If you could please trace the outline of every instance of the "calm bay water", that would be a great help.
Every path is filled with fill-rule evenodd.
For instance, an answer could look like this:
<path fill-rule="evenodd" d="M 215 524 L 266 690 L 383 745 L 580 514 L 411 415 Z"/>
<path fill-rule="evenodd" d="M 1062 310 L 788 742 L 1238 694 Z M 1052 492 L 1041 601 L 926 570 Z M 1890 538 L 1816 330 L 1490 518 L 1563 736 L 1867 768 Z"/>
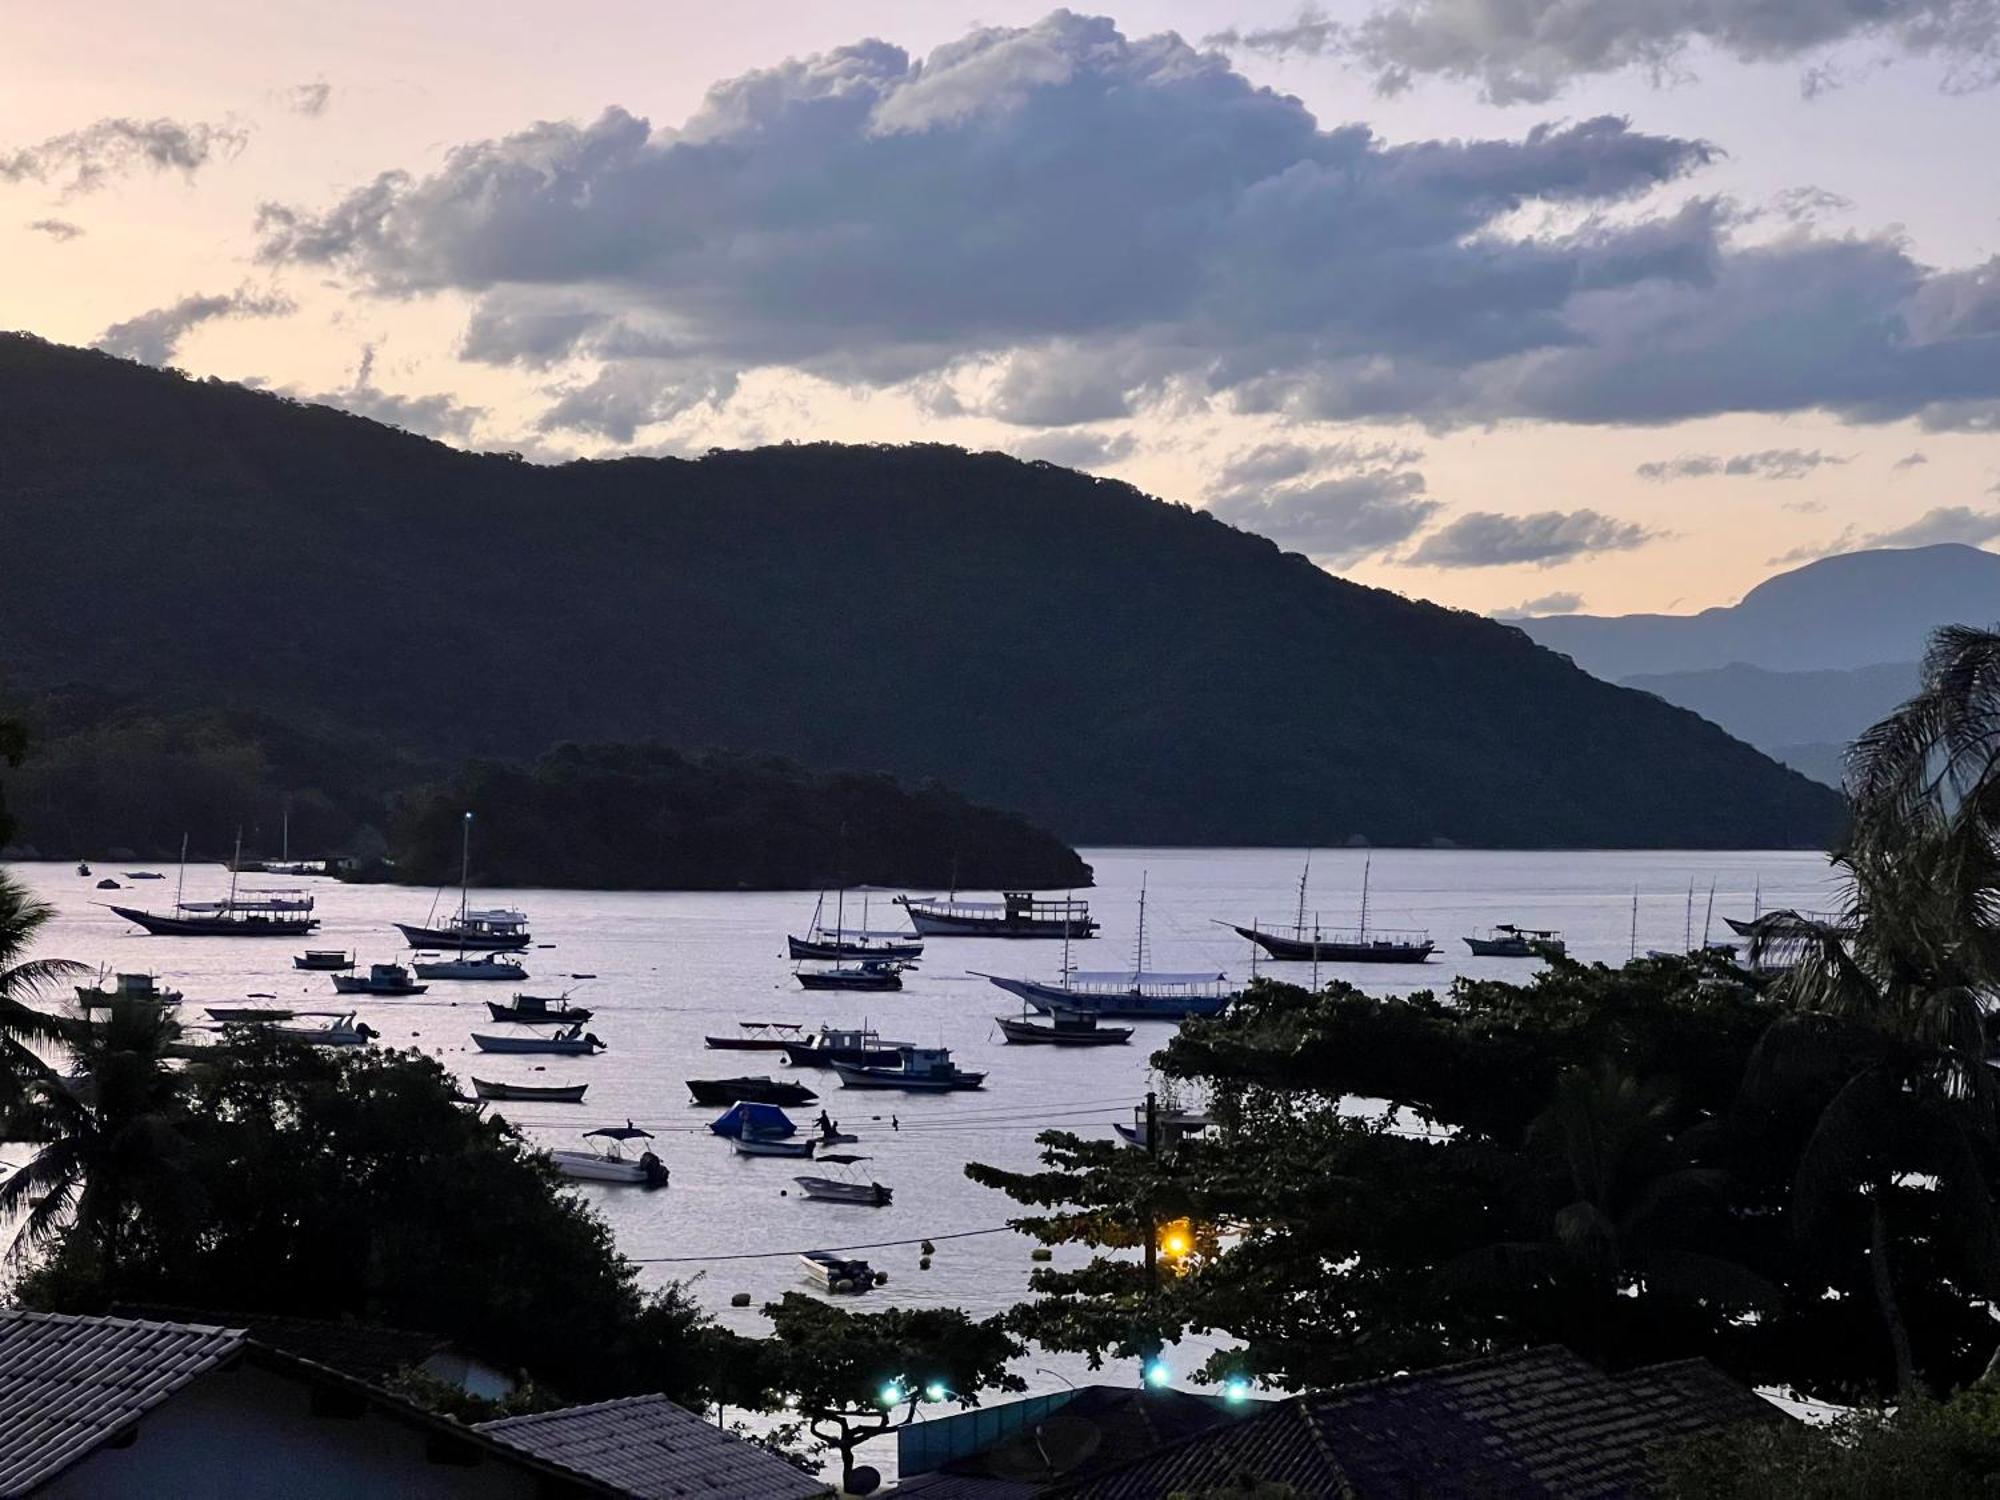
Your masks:
<path fill-rule="evenodd" d="M 541 944 L 525 956 L 533 994 L 572 990 L 610 1050 L 593 1058 L 497 1057 L 476 1052 L 468 1033 L 490 1027 L 482 1002 L 511 993 L 505 984 L 436 981 L 423 997 L 362 1003 L 358 1012 L 390 1045 L 422 1048 L 463 1077 L 590 1084 L 584 1106 L 496 1105 L 544 1146 L 574 1145 L 581 1130 L 630 1120 L 655 1132 L 673 1184 L 662 1192 L 580 1186 L 615 1228 L 620 1247 L 657 1279 L 697 1276 L 696 1294 L 729 1325 L 757 1332 L 755 1305 L 803 1285 L 792 1252 L 931 1237 L 938 1245 L 931 1271 L 920 1271 L 914 1244 L 861 1252 L 892 1280 L 862 1306 L 953 1304 L 984 1315 L 1026 1295 L 1030 1244 L 1012 1233 L 944 1237 L 1003 1225 L 1012 1205 L 962 1176 L 966 1160 L 1032 1167 L 1036 1131 L 1056 1126 L 1106 1138 L 1146 1092 L 1148 1055 L 1171 1034 L 1167 1024 L 1140 1022 L 1132 1046 L 1071 1051 L 1004 1046 L 991 1018 L 1012 1011 L 1008 998 L 966 970 L 1055 978 L 1061 943 L 934 939 L 900 995 L 804 994 L 792 980 L 783 940 L 809 923 L 816 893 L 618 893 L 489 889 L 476 904 L 525 907 Z M 1712 938 L 1727 938 L 1722 917 L 1747 915 L 1760 887 L 1763 906 L 1827 907 L 1836 893 L 1823 855 L 1789 852 L 1504 852 L 1380 850 L 1371 855 L 1370 926 L 1427 928 L 1441 949 L 1424 967 L 1323 965 L 1321 973 L 1381 994 L 1445 987 L 1454 976 L 1526 977 L 1533 962 L 1469 958 L 1461 938 L 1502 922 L 1561 929 L 1579 959 L 1622 962 L 1632 943 L 1634 889 L 1638 892 L 1637 948 L 1677 949 L 1702 937 L 1714 884 Z M 1297 901 L 1297 850 L 1085 850 L 1098 882 L 1087 895 L 1104 932 L 1074 950 L 1080 968 L 1118 968 L 1131 963 L 1139 886 L 1145 879 L 1150 966 L 1250 974 L 1248 946 L 1213 920 L 1290 925 Z M 203 1022 L 200 1007 L 266 991 L 303 1008 L 342 1008 L 326 978 L 290 968 L 302 941 L 148 938 L 95 902 L 164 908 L 174 899 L 174 877 L 101 893 L 66 864 L 13 867 L 59 910 L 37 951 L 123 971 L 149 970 L 188 996 L 182 1019 Z M 792 1186 L 799 1163 L 737 1157 L 704 1127 L 719 1111 L 691 1106 L 683 1080 L 769 1072 L 814 1087 L 896 1199 L 884 1209 L 805 1202 Z M 704 1035 L 733 1033 L 742 1019 L 874 1025 L 887 1037 L 952 1047 L 962 1065 L 990 1070 L 984 1091 L 932 1097 L 846 1092 L 831 1072 L 787 1069 L 780 1055 L 705 1050 Z M 360 964 L 408 957 L 389 921 L 423 919 L 431 892 L 250 876 L 243 884 L 311 887 L 323 924 L 310 946 L 355 950 Z M 1353 925 L 1365 856 L 1356 850 L 1315 854 L 1308 905 L 1327 929 Z M 226 894 L 228 873 L 209 865 L 187 871 L 188 900 Z M 869 925 L 899 926 L 900 911 L 874 896 Z M 1263 963 L 1263 970 L 1305 982 L 1311 966 Z M 1033 1360 L 1081 1379 L 1079 1361 Z M 729 1308 L 734 1292 L 750 1292 L 754 1309 Z M 789 1110 L 803 1128 L 817 1110 Z"/>

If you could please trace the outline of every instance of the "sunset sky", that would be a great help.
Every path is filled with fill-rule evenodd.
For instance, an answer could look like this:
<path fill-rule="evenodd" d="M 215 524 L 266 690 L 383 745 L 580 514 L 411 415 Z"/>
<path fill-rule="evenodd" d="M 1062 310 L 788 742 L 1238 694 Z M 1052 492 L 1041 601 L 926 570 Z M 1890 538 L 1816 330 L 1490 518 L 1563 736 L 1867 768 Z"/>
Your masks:
<path fill-rule="evenodd" d="M 1835 549 L 2000 537 L 2000 0 L 1565 0 L 1356 0 L 1315 10 L 1258 1 L 1124 4 L 1105 14 L 1009 3 L 460 4 L 355 0 L 337 7 L 105 0 L 89 8 L 10 6 L 0 94 L 0 326 L 332 402 L 460 444 L 547 459 L 810 439 L 949 442 L 1071 463 L 1216 512 L 1361 581 L 1478 610 L 1688 611 L 1732 600 L 1771 571 Z"/>

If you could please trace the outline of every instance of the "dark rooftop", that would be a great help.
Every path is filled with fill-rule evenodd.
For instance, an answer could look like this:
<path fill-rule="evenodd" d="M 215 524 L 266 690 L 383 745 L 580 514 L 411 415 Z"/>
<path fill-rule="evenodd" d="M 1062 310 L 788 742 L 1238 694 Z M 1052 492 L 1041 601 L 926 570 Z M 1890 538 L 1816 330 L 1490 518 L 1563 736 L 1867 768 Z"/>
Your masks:
<path fill-rule="evenodd" d="M 418 1366 L 451 1344 L 438 1335 L 362 1323 L 152 1304 L 118 1304 L 111 1309 L 116 1317 L 188 1324 L 211 1324 L 242 1329 L 263 1346 L 302 1358 L 377 1386 L 404 1371 Z"/>

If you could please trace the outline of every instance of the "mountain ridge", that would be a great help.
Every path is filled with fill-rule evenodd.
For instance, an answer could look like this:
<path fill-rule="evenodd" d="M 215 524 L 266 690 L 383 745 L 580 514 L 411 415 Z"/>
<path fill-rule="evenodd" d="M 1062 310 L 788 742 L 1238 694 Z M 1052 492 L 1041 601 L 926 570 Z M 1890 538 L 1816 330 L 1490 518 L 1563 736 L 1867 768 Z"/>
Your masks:
<path fill-rule="evenodd" d="M 1839 801 L 1680 709 L 1595 681 L 1512 627 L 1351 583 L 1199 511 L 1053 466 L 933 446 L 786 445 L 686 460 L 630 458 L 547 467 L 455 450 L 348 414 L 12 335 L 0 340 L 0 396 L 12 416 L 11 461 L 0 476 L 0 520 L 14 544 L 16 585 L 0 593 L 0 659 L 31 689 L 71 683 L 379 731 L 439 754 L 537 755 L 552 742 L 638 739 L 786 755 L 810 765 L 940 779 L 968 797 L 1020 812 L 1078 842 L 1187 844 L 1331 842 L 1738 846 L 1823 844 L 1838 823 Z"/>

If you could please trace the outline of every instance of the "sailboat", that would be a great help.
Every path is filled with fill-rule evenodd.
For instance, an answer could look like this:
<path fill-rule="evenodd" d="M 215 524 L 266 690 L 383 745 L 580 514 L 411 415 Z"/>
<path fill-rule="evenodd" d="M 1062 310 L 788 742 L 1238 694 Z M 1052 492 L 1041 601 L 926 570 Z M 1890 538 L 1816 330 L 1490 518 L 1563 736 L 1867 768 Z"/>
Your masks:
<path fill-rule="evenodd" d="M 1241 991 L 1229 986 L 1226 974 L 1213 971 L 1172 972 L 1147 969 L 1146 918 L 1146 880 L 1142 877 L 1133 963 L 1131 969 L 1115 971 L 1077 971 L 1070 966 L 1066 940 L 1061 980 L 1056 984 L 973 972 L 1037 1010 L 1052 1014 L 1086 1015 L 1096 1018 L 1180 1020 L 1188 1016 L 1217 1015 L 1238 997 Z"/>
<path fill-rule="evenodd" d="M 836 922 L 831 928 L 822 923 L 824 896 L 822 891 L 816 905 L 811 924 L 805 937 L 788 934 L 789 956 L 795 960 L 859 960 L 868 959 L 913 960 L 922 956 L 924 944 L 915 934 L 899 930 L 874 931 L 867 927 L 865 897 L 862 928 L 846 929 L 842 924 L 842 895 L 837 897 Z"/>
<path fill-rule="evenodd" d="M 313 896 L 288 889 L 239 889 L 234 864 L 240 861 L 241 833 L 239 828 L 228 897 L 221 901 L 186 902 L 183 897 L 187 841 L 184 834 L 180 873 L 173 912 L 162 914 L 109 904 L 107 909 L 144 929 L 149 935 L 236 937 L 307 936 L 320 925 L 313 913 Z"/>
<path fill-rule="evenodd" d="M 1289 932 L 1221 923 L 1259 947 L 1272 958 L 1281 961 L 1371 963 L 1424 963 L 1436 948 L 1426 931 L 1377 929 L 1371 932 L 1368 926 L 1368 901 L 1372 856 L 1365 861 L 1358 928 L 1349 931 L 1320 929 L 1316 918 L 1310 929 L 1306 922 L 1306 901 L 1311 855 L 1309 850 L 1300 879 L 1297 915 Z"/>
<path fill-rule="evenodd" d="M 428 917 L 423 924 L 394 923 L 412 948 L 473 950 L 490 953 L 524 951 L 533 945 L 526 914 L 513 908 L 469 909 L 469 837 L 474 813 L 466 811 L 462 821 L 461 899 L 458 911 L 441 926 L 431 926 Z"/>
<path fill-rule="evenodd" d="M 856 961 L 844 963 L 835 958 L 829 967 L 814 969 L 803 968 L 804 959 L 798 952 L 798 939 L 792 939 L 794 958 L 801 958 L 801 965 L 795 969 L 795 977 L 802 987 L 811 990 L 863 990 L 878 991 L 901 990 L 903 969 L 914 967 L 914 958 L 892 958 L 878 949 L 857 957 Z M 837 947 L 844 931 L 844 887 L 836 892 L 836 922 L 832 931 Z M 814 934 L 826 932 L 820 926 L 816 909 Z M 864 929 L 858 936 L 866 936 L 864 907 Z M 923 945 L 915 944 L 919 953 Z"/>

